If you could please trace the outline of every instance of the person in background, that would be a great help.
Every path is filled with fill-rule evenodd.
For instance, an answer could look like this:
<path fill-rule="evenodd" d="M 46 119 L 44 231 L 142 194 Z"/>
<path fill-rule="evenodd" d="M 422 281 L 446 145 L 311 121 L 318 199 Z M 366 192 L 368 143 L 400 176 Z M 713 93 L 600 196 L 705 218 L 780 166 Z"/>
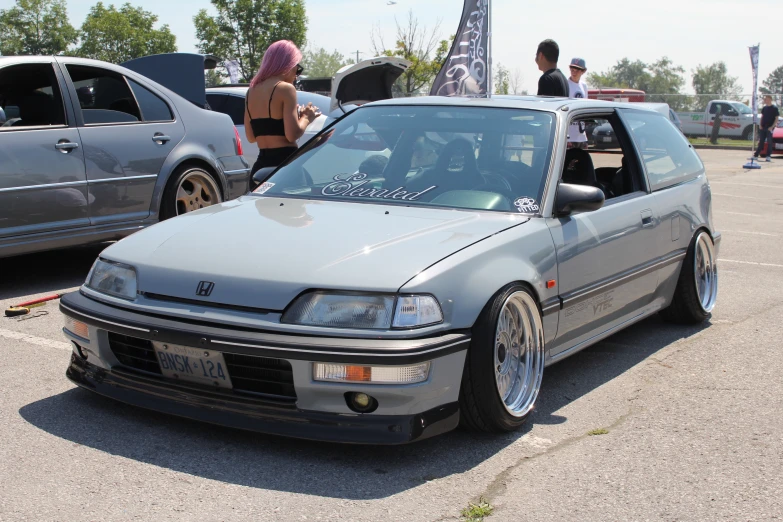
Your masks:
<path fill-rule="evenodd" d="M 570 65 L 570 77 L 568 78 L 569 98 L 582 99 L 587 99 L 587 85 L 580 80 L 586 71 L 586 64 L 584 59 L 580 58 L 572 58 Z M 585 122 L 578 122 L 570 125 L 569 129 L 568 148 L 587 148 L 588 140 L 585 131 Z"/>
<path fill-rule="evenodd" d="M 557 68 L 557 64 L 559 57 L 559 46 L 554 40 L 548 39 L 540 43 L 537 50 L 535 61 L 539 69 L 543 73 L 539 80 L 537 95 L 542 96 L 554 96 L 567 97 L 569 91 L 567 81 L 562 72 Z"/>
<path fill-rule="evenodd" d="M 245 131 L 249 140 L 259 146 L 259 155 L 251 171 L 251 176 L 261 168 L 280 165 L 297 150 L 296 142 L 304 133 L 308 125 L 320 115 L 320 110 L 311 103 L 304 107 L 297 104 L 297 95 L 294 83 L 303 70 L 300 64 L 302 53 L 292 41 L 280 40 L 270 45 L 264 55 L 258 72 L 251 82 L 246 97 L 246 111 L 244 119 Z M 251 189 L 255 188 L 256 183 L 251 180 Z"/>
<path fill-rule="evenodd" d="M 764 147 L 765 141 L 767 144 L 766 162 L 772 162 L 770 157 L 773 146 L 773 141 L 772 137 L 774 129 L 777 125 L 780 115 L 778 108 L 773 104 L 771 95 L 764 95 L 764 106 L 761 111 L 762 115 L 759 130 L 760 134 L 758 147 L 754 155 L 757 159 Z"/>

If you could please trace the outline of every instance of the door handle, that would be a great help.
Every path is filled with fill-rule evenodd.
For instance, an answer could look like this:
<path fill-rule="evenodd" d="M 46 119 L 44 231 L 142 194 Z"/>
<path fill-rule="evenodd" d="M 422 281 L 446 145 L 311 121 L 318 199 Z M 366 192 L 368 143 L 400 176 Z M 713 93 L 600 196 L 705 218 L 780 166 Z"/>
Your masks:
<path fill-rule="evenodd" d="M 160 133 L 156 133 L 152 138 L 153 141 L 160 144 L 164 144 L 172 139 L 168 136 L 164 135 Z"/>
<path fill-rule="evenodd" d="M 66 140 L 62 140 L 55 144 L 55 149 L 59 150 L 63 153 L 67 153 L 79 147 L 79 143 L 70 142 Z"/>
<path fill-rule="evenodd" d="M 654 225 L 653 220 L 653 215 L 651 210 L 648 209 L 646 210 L 641 211 L 641 216 L 642 226 L 645 227 L 650 227 Z"/>

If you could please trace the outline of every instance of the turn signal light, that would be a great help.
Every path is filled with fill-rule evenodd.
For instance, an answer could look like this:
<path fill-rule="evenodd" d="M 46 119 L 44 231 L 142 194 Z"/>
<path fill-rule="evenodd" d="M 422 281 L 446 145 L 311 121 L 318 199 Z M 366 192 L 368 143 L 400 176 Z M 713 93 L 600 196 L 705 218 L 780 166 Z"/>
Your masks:
<path fill-rule="evenodd" d="M 89 339 L 89 328 L 87 324 L 82 322 L 66 316 L 65 319 L 65 328 L 70 332 L 80 337 L 85 339 Z"/>
<path fill-rule="evenodd" d="M 430 362 L 407 366 L 364 366 L 324 363 L 313 363 L 313 379 L 317 381 L 366 383 L 371 384 L 410 384 L 422 382 L 428 379 L 430 367 Z"/>
<path fill-rule="evenodd" d="M 239 156 L 243 156 L 243 147 L 242 142 L 240 136 L 236 127 L 234 127 L 235 136 L 237 145 L 237 155 Z"/>

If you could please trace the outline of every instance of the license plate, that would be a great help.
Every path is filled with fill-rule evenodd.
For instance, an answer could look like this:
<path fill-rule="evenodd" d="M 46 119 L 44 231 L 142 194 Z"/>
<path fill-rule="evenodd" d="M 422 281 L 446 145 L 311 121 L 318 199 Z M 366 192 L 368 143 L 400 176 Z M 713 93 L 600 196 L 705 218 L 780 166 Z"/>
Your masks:
<path fill-rule="evenodd" d="M 157 342 L 153 342 L 153 346 L 158 359 L 161 371 L 164 377 L 216 387 L 225 388 L 233 388 L 222 352 Z"/>
<path fill-rule="evenodd" d="M 604 137 L 603 140 L 603 142 L 607 143 L 611 143 L 612 142 L 612 138 L 610 137 Z"/>
<path fill-rule="evenodd" d="M 778 150 L 783 150 L 783 143 L 776 143 L 775 145 L 775 149 Z"/>

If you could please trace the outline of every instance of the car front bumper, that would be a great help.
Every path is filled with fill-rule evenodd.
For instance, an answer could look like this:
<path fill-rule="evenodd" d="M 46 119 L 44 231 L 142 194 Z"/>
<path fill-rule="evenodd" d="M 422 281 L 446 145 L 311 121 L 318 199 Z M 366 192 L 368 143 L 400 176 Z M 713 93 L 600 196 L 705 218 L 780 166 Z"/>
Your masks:
<path fill-rule="evenodd" d="M 239 331 L 209 324 L 198 324 L 135 312 L 99 302 L 77 292 L 63 296 L 59 308 L 69 318 L 87 324 L 89 334 L 83 338 L 64 327 L 64 333 L 75 345 L 66 376 L 81 387 L 123 402 L 164 413 L 227 426 L 278 435 L 317 440 L 366 444 L 400 444 L 422 439 L 456 428 L 459 421 L 458 395 L 464 361 L 470 338 L 467 333 L 452 333 L 433 338 L 399 340 L 322 338 L 271 334 L 267 332 Z M 283 401 L 278 397 L 247 393 L 237 389 L 219 389 L 178 381 L 126 366 L 119 361 L 110 339 L 118 334 L 143 341 L 169 343 L 267 359 L 273 358 L 290 363 L 295 397 Z M 312 379 L 314 362 L 391 366 L 430 361 L 430 374 L 423 383 L 389 385 L 323 382 Z M 378 401 L 378 409 L 371 413 L 356 413 L 348 407 L 345 396 L 350 392 L 366 393 Z"/>

